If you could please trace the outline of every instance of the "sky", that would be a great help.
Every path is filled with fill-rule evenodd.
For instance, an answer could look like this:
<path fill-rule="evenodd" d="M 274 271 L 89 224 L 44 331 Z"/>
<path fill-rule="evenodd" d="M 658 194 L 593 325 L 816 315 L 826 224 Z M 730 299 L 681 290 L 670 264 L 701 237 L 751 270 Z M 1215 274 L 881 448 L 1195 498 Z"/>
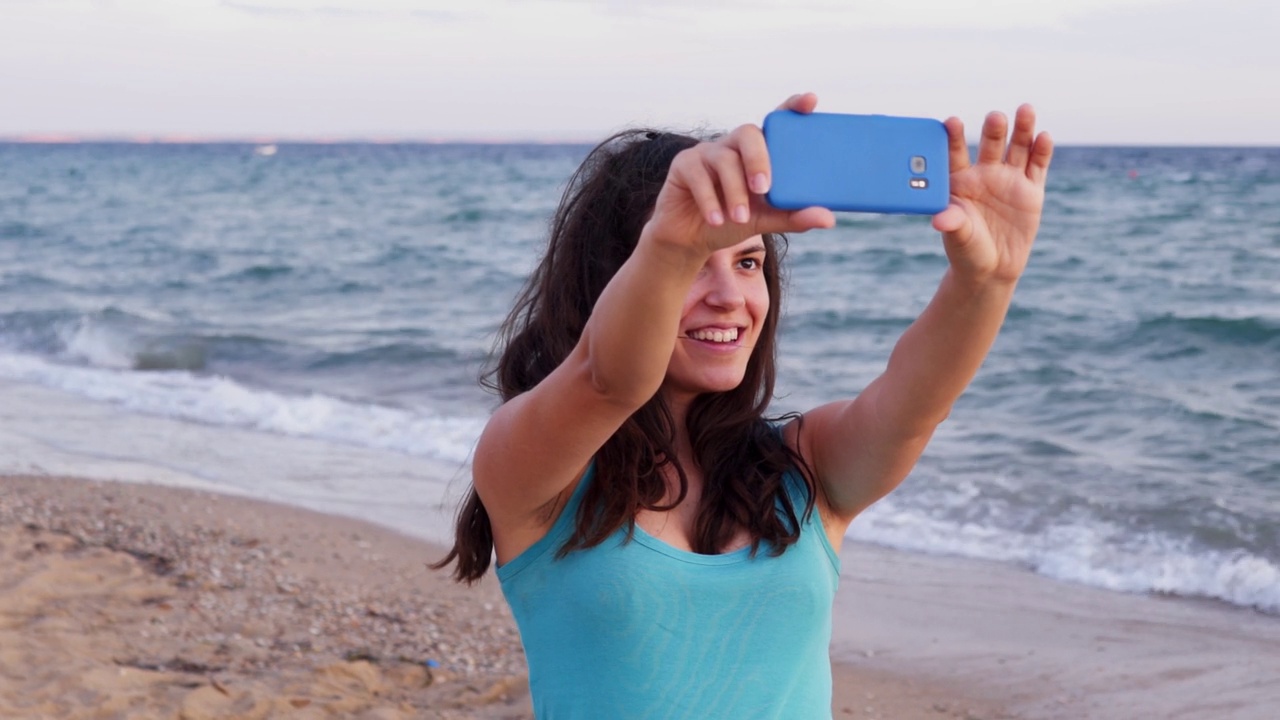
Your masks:
<path fill-rule="evenodd" d="M 1059 144 L 1280 145 L 1280 3 L 1267 0 L 458 0 L 0 0 L 0 137 L 57 137 L 594 141 L 624 127 L 643 125 L 674 129 L 725 129 L 756 122 L 792 92 L 816 91 L 822 111 L 963 118 L 973 138 L 986 112 L 1030 102 Z"/>

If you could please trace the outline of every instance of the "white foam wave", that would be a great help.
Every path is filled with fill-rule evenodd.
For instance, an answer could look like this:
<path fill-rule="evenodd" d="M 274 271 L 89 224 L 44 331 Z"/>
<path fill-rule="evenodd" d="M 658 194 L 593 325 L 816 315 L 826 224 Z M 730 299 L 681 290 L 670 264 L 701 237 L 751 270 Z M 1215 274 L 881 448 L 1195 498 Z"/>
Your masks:
<path fill-rule="evenodd" d="M 1190 541 L 1155 532 L 1137 536 L 1097 519 L 1073 518 L 1035 536 L 976 524 L 939 519 L 922 510 L 905 507 L 891 497 L 870 508 L 851 526 L 849 538 L 915 552 L 958 555 L 1022 565 L 1048 577 L 1124 592 L 1147 592 L 1211 598 L 1280 615 L 1280 565 L 1243 550 L 1217 551 L 1192 548 Z"/>
<path fill-rule="evenodd" d="M 869 509 L 851 526 L 850 538 L 916 552 L 959 555 L 1022 565 L 1050 577 L 1125 592 L 1152 592 L 1212 598 L 1280 615 L 1280 565 L 1245 551 L 1212 551 L 1194 548 L 1187 540 L 1156 533 L 1137 536 L 1117 526 L 1079 515 L 1061 519 L 1050 530 L 1034 535 L 1001 529 L 990 524 L 950 520 L 937 517 L 938 506 L 978 502 L 978 489 L 970 483 L 960 483 L 945 498 L 934 494 L 924 506 L 893 495 Z M 0 353 L 0 377 L 57 389 L 137 413 L 342 443 L 461 463 L 468 462 L 485 417 L 447 417 L 429 412 L 363 404 L 319 394 L 287 395 L 242 384 L 224 377 L 194 375 L 181 371 L 140 373 L 101 367 L 66 367 L 34 356 Z M 82 349 L 93 350 L 96 336 L 90 332 L 82 333 Z"/>
<path fill-rule="evenodd" d="M 92 321 L 86 317 L 82 317 L 77 322 L 64 325 L 58 328 L 58 334 L 64 345 L 66 354 L 73 359 L 85 361 L 94 366 L 115 369 L 131 369 L 134 361 L 134 349 L 130 338 L 113 329 Z"/>
<path fill-rule="evenodd" d="M 215 376 L 197 376 L 184 372 L 137 373 L 102 367 L 75 367 L 55 364 L 36 357 L 0 353 L 0 377 L 58 389 L 94 400 L 114 404 L 129 411 L 218 425 L 253 429 L 273 433 L 345 443 L 461 463 L 467 462 L 486 419 L 479 417 L 448 417 L 421 410 L 411 410 L 357 403 L 319 394 L 295 396 L 249 387 L 227 378 Z"/>

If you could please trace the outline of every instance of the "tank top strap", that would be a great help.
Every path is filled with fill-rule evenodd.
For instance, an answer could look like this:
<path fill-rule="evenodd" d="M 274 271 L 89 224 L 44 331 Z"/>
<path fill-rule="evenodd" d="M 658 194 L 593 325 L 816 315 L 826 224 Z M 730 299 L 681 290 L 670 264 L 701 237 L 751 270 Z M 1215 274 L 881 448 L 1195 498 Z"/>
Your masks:
<path fill-rule="evenodd" d="M 496 567 L 496 574 L 501 581 L 514 576 L 550 551 L 563 545 L 572 534 L 578 510 L 587 487 L 594 479 L 596 469 L 595 460 L 592 459 L 565 506 L 556 520 L 543 537 L 506 564 Z"/>

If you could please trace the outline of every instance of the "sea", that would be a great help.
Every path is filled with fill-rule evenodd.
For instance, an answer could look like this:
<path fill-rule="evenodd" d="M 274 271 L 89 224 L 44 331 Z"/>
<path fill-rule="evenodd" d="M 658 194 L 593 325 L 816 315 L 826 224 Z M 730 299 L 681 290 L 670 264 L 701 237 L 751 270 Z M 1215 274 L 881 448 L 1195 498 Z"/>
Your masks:
<path fill-rule="evenodd" d="M 543 144 L 11 144 L 0 144 L 0 472 L 96 476 L 221 490 L 365 518 L 427 539 L 446 540 L 476 438 L 498 400 L 477 385 L 499 326 L 545 243 L 549 217 L 588 146 Z M 1116 591 L 1207 598 L 1280 616 L 1280 148 L 1061 147 L 1054 158 L 1040 236 L 1003 330 L 982 369 L 903 486 L 854 521 L 850 538 L 913 552 L 988 559 L 1063 581 Z M 842 214 L 835 229 L 790 237 L 776 413 L 855 395 L 883 369 L 896 340 L 930 298 L 946 265 L 939 238 L 922 217 Z"/>

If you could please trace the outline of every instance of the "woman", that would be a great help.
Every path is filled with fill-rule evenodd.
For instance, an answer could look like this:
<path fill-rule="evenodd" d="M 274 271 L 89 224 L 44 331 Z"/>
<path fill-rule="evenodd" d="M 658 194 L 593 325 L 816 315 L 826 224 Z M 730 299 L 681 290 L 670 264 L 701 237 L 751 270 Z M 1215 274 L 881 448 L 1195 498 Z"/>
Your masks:
<path fill-rule="evenodd" d="M 494 553 L 499 577 L 520 629 L 529 663 L 532 699 L 538 718 L 830 718 L 831 680 L 828 652 L 831 606 L 839 571 L 838 551 L 850 521 L 902 481 L 985 357 L 1001 325 L 1038 228 L 1053 142 L 1036 132 L 1033 110 L 1022 106 L 1006 146 L 1007 120 L 997 112 L 987 116 L 973 165 L 959 119 L 949 119 L 951 206 L 934 217 L 950 264 L 932 301 L 897 343 L 884 373 L 854 399 L 838 400 L 798 415 L 769 420 L 763 416 L 774 389 L 780 235 L 833 226 L 834 216 L 820 207 L 786 213 L 763 202 L 771 172 L 761 129 L 748 125 L 709 143 L 664 133 L 624 133 L 597 147 L 574 177 L 553 223 L 548 250 L 505 327 L 504 344 L 493 378 L 504 400 L 480 437 L 473 465 L 473 491 L 461 511 L 455 548 L 439 566 L 457 560 L 456 578 L 470 583 L 485 574 Z M 793 96 L 783 107 L 812 113 L 815 95 Z"/>

